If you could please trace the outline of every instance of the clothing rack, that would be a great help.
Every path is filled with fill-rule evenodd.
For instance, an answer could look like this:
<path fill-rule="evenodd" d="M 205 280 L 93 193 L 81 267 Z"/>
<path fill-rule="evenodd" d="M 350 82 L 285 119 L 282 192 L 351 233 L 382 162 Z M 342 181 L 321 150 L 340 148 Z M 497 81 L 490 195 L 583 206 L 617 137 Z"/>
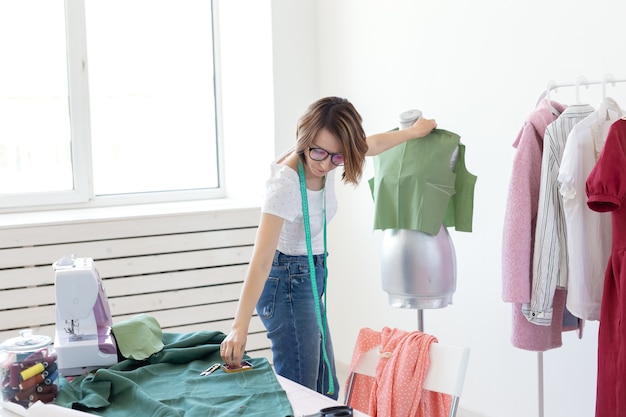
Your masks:
<path fill-rule="evenodd" d="M 538 102 L 544 99 L 557 115 L 556 111 L 552 106 L 550 100 L 550 93 L 553 91 L 557 92 L 559 88 L 572 87 L 576 87 L 576 104 L 581 104 L 580 93 L 580 88 L 583 87 L 587 88 L 591 85 L 602 85 L 602 99 L 607 98 L 606 89 L 607 83 L 613 86 L 617 83 L 625 83 L 626 79 L 616 79 L 612 74 L 608 73 L 600 80 L 589 80 L 584 76 L 578 76 L 575 82 L 563 83 L 557 83 L 553 80 L 549 80 L 545 90 L 541 95 Z M 537 356 L 538 378 L 538 417 L 544 417 L 544 380 L 543 373 L 544 367 L 543 356 L 543 352 L 539 351 Z"/>
<path fill-rule="evenodd" d="M 542 98 L 545 97 L 549 104 L 550 100 L 550 91 L 556 91 L 562 87 L 576 87 L 576 103 L 580 103 L 580 87 L 588 88 L 591 85 L 602 85 L 602 97 L 606 99 L 606 85 L 610 83 L 613 87 L 617 83 L 626 82 L 626 79 L 615 79 L 612 74 L 608 73 L 600 80 L 594 80 L 590 81 L 584 76 L 579 76 L 574 83 L 557 83 L 553 80 L 548 81 L 546 89 L 542 94 Z"/>

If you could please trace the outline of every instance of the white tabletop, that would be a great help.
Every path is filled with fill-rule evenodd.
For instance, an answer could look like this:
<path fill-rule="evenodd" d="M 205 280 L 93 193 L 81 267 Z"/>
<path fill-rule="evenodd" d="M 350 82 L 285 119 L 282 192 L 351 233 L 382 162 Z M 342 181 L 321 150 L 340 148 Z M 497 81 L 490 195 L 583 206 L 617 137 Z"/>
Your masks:
<path fill-rule="evenodd" d="M 343 405 L 341 403 L 303 386 L 281 376 L 277 374 L 277 379 L 285 391 L 294 411 L 294 416 L 299 417 L 312 414 L 318 412 L 323 408 L 340 405 Z M 354 416 L 361 417 L 367 417 L 367 415 L 356 410 L 354 410 Z"/>
<path fill-rule="evenodd" d="M 309 415 L 318 412 L 323 408 L 340 405 L 341 403 L 278 375 L 277 379 L 285 391 L 294 411 L 294 416 L 299 417 Z M 7 402 L 0 402 L 0 417 L 15 417 L 19 416 L 26 417 L 93 417 L 92 414 L 82 412 L 50 404 L 36 403 L 27 410 L 16 404 Z M 367 417 L 367 415 L 355 410 L 353 416 L 360 417 Z"/>

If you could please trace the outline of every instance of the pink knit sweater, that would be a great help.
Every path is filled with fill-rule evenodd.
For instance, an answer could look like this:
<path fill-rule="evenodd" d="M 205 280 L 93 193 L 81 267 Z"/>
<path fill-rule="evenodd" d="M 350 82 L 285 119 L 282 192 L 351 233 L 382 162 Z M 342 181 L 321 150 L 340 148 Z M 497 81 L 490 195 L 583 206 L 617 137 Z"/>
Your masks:
<path fill-rule="evenodd" d="M 504 220 L 502 250 L 502 297 L 504 301 L 513 303 L 512 308 L 513 329 L 512 334 L 512 344 L 518 348 L 535 351 L 544 351 L 562 346 L 561 334 L 563 329 L 561 320 L 553 320 L 552 326 L 539 326 L 529 322 L 521 312 L 521 304 L 530 302 L 531 293 L 533 252 L 540 186 L 544 131 L 557 117 L 552 111 L 545 100 L 541 100 L 534 111 L 528 116 L 513 145 L 516 149 L 512 169 Z M 555 317 L 562 317 L 565 304 L 566 290 L 557 290 L 553 303 Z M 560 113 L 567 107 L 552 100 L 553 107 Z"/>

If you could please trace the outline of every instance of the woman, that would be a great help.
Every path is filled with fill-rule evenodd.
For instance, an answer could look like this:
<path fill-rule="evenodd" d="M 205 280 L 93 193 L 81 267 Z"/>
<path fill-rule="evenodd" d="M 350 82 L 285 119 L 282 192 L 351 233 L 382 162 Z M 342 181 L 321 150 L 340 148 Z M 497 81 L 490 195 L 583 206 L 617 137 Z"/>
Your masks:
<path fill-rule="evenodd" d="M 221 355 L 226 364 L 232 367 L 240 366 L 244 353 L 250 320 L 255 307 L 268 332 L 272 345 L 274 367 L 278 374 L 335 399 L 338 392 L 331 338 L 327 331 L 322 297 L 325 289 L 326 223 L 336 214 L 337 204 L 334 188 L 334 169 L 343 165 L 342 182 L 356 185 L 361 178 L 366 156 L 373 156 L 408 140 L 425 136 L 437 126 L 434 120 L 420 118 L 410 128 L 382 133 L 367 137 L 363 131 L 361 116 L 347 99 L 336 97 L 327 97 L 314 102 L 298 122 L 296 146 L 279 157 L 271 166 L 271 176 L 266 186 L 255 244 L 231 331 L 221 344 Z M 310 239 L 307 246 L 306 221 L 308 217 Z M 314 257 L 309 258 L 309 246 Z"/>

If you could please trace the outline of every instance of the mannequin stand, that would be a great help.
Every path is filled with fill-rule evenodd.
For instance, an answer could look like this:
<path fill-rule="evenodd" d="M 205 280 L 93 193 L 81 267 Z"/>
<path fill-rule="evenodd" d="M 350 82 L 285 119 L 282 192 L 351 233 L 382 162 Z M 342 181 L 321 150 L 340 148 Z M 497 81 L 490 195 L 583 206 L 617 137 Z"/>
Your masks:
<path fill-rule="evenodd" d="M 423 309 L 417 309 L 417 328 L 420 332 L 424 332 Z"/>

